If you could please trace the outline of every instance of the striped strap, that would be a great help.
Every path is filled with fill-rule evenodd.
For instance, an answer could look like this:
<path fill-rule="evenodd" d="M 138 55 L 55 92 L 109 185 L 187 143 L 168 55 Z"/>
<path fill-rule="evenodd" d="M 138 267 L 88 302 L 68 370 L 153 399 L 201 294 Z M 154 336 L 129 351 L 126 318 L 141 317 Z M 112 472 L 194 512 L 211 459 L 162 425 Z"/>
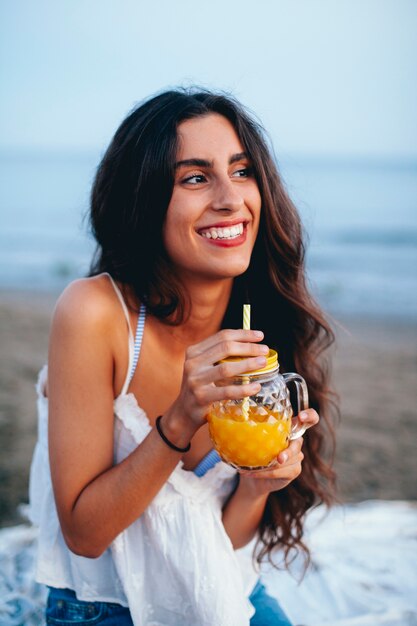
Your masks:
<path fill-rule="evenodd" d="M 129 354 L 129 362 L 127 370 L 127 374 L 122 388 L 121 395 L 125 395 L 136 369 L 139 357 L 142 341 L 146 315 L 146 308 L 144 304 L 141 304 L 138 317 L 135 339 L 133 339 L 133 336 L 128 309 L 121 292 L 111 275 L 107 272 L 104 273 L 109 277 L 109 279 L 120 302 L 127 322 L 129 338 L 128 346 Z"/>
<path fill-rule="evenodd" d="M 133 341 L 133 335 L 131 326 L 130 321 L 128 309 L 121 292 L 119 288 L 114 280 L 111 275 L 107 272 L 105 272 L 109 279 L 118 298 L 123 310 L 126 320 L 128 328 L 129 336 L 129 340 Z"/>
<path fill-rule="evenodd" d="M 128 386 L 133 378 L 137 365 L 140 353 L 142 342 L 144 330 L 146 315 L 146 308 L 144 304 L 141 304 L 138 319 L 134 344 L 133 355 L 133 360 L 131 368 L 128 379 Z"/>
<path fill-rule="evenodd" d="M 200 462 L 193 471 L 198 477 L 202 477 L 206 474 L 208 470 L 215 466 L 215 465 L 222 460 L 216 450 L 212 449 Z"/>

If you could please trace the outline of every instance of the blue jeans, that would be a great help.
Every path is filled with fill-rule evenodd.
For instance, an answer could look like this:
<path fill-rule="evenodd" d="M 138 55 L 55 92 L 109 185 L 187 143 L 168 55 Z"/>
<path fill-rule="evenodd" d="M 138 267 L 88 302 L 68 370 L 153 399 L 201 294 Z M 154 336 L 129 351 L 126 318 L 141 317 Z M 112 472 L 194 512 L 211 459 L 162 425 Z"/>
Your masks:
<path fill-rule="evenodd" d="M 118 604 L 102 602 L 89 602 L 79 601 L 72 590 L 50 588 L 46 612 L 46 625 L 51 626 L 133 626 L 129 609 Z M 290 622 L 276 600 L 267 594 L 264 585 L 258 581 L 249 599 L 255 607 L 256 612 L 250 621 L 250 626 L 292 626 Z"/>
<path fill-rule="evenodd" d="M 258 580 L 258 581 L 250 596 L 250 600 L 256 610 L 250 621 L 250 626 L 293 626 L 289 619 L 279 605 L 276 599 L 269 595 L 267 593 L 264 585 Z"/>
<path fill-rule="evenodd" d="M 93 626 L 97 624 L 99 626 L 133 626 L 129 609 L 118 604 L 103 602 L 87 602 L 78 600 L 74 592 L 69 589 L 58 589 L 50 587 L 46 611 L 46 626 Z"/>

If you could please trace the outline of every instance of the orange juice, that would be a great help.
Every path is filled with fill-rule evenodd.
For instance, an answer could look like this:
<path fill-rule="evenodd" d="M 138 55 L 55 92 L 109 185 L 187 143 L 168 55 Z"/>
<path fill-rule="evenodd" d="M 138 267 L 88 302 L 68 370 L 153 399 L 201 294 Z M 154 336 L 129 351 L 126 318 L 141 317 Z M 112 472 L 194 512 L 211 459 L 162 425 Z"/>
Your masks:
<path fill-rule="evenodd" d="M 232 465 L 241 469 L 253 469 L 266 467 L 274 462 L 278 454 L 288 446 L 291 430 L 291 414 L 287 411 L 281 413 L 259 406 L 249 406 L 248 420 L 244 417 L 241 404 L 234 405 L 228 404 L 227 408 L 218 404 L 214 404 L 207 417 L 209 425 L 210 436 L 217 451 L 224 460 Z"/>

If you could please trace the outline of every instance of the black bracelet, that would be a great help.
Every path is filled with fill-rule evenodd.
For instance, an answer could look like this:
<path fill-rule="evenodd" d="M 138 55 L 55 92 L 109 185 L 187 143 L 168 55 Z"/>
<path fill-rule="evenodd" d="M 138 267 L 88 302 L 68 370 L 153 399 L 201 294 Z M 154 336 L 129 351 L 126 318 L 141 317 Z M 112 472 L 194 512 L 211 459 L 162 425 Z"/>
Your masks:
<path fill-rule="evenodd" d="M 191 447 L 191 443 L 188 444 L 185 448 L 181 448 L 169 441 L 162 431 L 160 424 L 160 421 L 162 417 L 162 415 L 161 415 L 157 417 L 155 424 L 156 424 L 156 428 L 163 441 L 172 449 L 178 452 L 184 453 L 189 451 Z"/>

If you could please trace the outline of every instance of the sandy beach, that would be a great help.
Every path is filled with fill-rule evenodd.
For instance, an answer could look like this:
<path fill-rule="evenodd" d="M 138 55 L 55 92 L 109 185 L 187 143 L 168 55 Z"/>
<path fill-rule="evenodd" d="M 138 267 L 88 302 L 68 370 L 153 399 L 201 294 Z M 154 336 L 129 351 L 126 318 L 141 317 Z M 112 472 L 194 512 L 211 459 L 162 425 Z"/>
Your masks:
<path fill-rule="evenodd" d="M 341 419 L 337 427 L 338 446 L 336 460 L 340 499 L 345 502 L 356 502 L 369 499 L 417 500 L 417 456 L 415 452 L 417 429 L 417 323 L 384 320 L 351 318 L 336 321 L 337 345 L 334 351 L 333 369 L 334 385 L 340 396 Z M 0 298 L 0 526 L 9 526 L 19 522 L 18 504 L 27 501 L 27 488 L 29 467 L 36 436 L 36 400 L 34 387 L 39 369 L 46 361 L 49 323 L 57 295 L 51 293 L 3 292 Z"/>

